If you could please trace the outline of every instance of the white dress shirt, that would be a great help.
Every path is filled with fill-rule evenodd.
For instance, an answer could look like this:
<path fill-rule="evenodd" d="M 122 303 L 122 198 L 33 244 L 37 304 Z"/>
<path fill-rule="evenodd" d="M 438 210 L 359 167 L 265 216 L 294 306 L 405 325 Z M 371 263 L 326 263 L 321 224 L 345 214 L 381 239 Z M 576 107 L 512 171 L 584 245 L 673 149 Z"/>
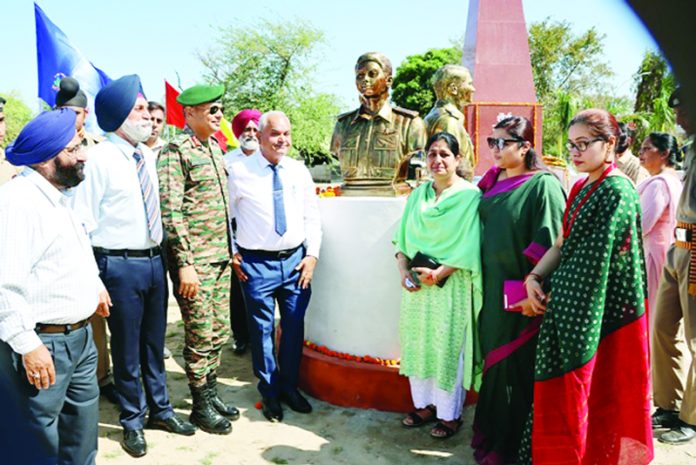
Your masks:
<path fill-rule="evenodd" d="M 302 163 L 284 155 L 278 165 L 278 172 L 283 185 L 284 201 L 287 229 L 283 236 L 279 236 L 275 230 L 273 198 L 273 172 L 267 159 L 259 152 L 231 165 L 228 169 L 229 174 L 230 216 L 236 218 L 237 228 L 233 248 L 236 252 L 237 245 L 245 249 L 275 251 L 294 248 L 304 243 L 308 254 L 318 258 L 322 235 L 315 185 L 308 170 Z"/>
<path fill-rule="evenodd" d="M 88 318 L 94 313 L 98 303 L 98 293 L 104 288 L 99 278 L 99 273 L 86 232 L 69 205 L 68 198 L 32 168 L 25 168 L 22 174 L 0 188 L 0 293 L 0 340 L 7 342 L 16 353 L 24 354 L 39 347 L 42 343 L 34 329 L 37 323 L 52 324 L 73 324 Z"/>
<path fill-rule="evenodd" d="M 160 137 L 158 137 L 153 146 L 149 147 L 155 156 L 155 158 L 158 158 L 161 151 L 167 144 L 167 141 L 166 141 Z"/>
<path fill-rule="evenodd" d="M 258 149 L 251 155 L 246 155 L 239 147 L 235 149 L 226 153 L 224 156 L 225 167 L 229 172 L 231 164 L 245 159 L 250 156 L 252 156 L 260 152 Z"/>
<path fill-rule="evenodd" d="M 133 156 L 136 148 L 115 134 L 110 134 L 107 140 L 95 146 L 88 151 L 85 167 L 85 180 L 75 188 L 73 199 L 73 208 L 85 225 L 93 246 L 111 249 L 127 249 L 140 250 L 152 248 L 158 245 L 150 239 L 144 202 L 138 176 L 136 162 Z M 142 143 L 137 146 L 142 152 L 155 194 L 159 199 L 159 186 L 156 168 L 156 159 L 152 151 Z"/>

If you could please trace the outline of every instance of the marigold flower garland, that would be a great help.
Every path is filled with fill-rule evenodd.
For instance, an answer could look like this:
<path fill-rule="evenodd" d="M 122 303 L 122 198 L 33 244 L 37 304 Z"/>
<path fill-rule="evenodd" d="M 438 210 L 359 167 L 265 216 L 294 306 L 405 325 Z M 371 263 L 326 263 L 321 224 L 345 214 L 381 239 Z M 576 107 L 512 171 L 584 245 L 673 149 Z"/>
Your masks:
<path fill-rule="evenodd" d="M 335 351 L 330 349 L 325 346 L 320 346 L 315 343 L 305 340 L 305 346 L 324 355 L 345 360 L 364 363 L 374 364 L 389 367 L 398 367 L 400 364 L 400 359 L 385 359 L 377 357 L 373 357 L 368 355 L 362 356 L 358 356 L 346 353 Z"/>

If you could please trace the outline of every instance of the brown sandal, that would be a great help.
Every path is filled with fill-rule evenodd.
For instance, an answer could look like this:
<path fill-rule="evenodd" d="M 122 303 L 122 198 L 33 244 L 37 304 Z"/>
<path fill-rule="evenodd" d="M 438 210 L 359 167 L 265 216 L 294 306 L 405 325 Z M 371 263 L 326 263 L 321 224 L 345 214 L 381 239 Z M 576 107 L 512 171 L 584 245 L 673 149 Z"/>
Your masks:
<path fill-rule="evenodd" d="M 436 409 L 434 405 L 429 405 L 422 409 L 418 409 L 408 414 L 401 422 L 404 427 L 412 428 L 419 427 L 436 420 Z M 421 416 L 421 413 L 426 413 L 427 411 L 427 416 Z"/>
<path fill-rule="evenodd" d="M 430 432 L 431 437 L 438 439 L 447 439 L 453 436 L 459 430 L 463 423 L 461 418 L 456 419 L 451 422 L 445 422 L 441 420 L 437 422 Z M 444 423 L 454 423 L 455 427 L 451 427 Z M 439 431 L 443 434 L 438 434 Z"/>

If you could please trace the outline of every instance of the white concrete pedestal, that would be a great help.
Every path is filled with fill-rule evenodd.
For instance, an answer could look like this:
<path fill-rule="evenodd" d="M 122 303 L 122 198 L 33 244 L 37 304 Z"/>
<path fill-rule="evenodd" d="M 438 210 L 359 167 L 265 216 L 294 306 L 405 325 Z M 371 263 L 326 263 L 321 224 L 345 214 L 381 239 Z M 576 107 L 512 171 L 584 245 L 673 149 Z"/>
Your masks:
<path fill-rule="evenodd" d="M 360 356 L 365 355 L 390 359 L 400 358 L 398 325 L 401 290 L 392 240 L 396 228 L 401 218 L 406 197 L 330 197 L 319 199 L 323 233 L 323 241 L 318 264 L 314 274 L 310 304 L 305 320 L 305 339 L 334 350 Z"/>

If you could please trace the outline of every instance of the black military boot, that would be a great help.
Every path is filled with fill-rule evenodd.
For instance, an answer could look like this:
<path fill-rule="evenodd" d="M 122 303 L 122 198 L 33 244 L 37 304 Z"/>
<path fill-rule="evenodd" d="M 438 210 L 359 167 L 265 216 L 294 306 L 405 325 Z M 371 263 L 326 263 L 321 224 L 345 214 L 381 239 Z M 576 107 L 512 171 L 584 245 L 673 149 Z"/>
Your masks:
<path fill-rule="evenodd" d="M 208 385 L 207 384 L 199 387 L 189 385 L 193 400 L 193 406 L 189 421 L 204 431 L 213 434 L 229 434 L 232 430 L 232 426 L 231 422 L 217 412 L 211 403 Z"/>
<path fill-rule="evenodd" d="M 238 419 L 240 416 L 240 412 L 236 407 L 227 404 L 219 397 L 217 389 L 217 375 L 213 373 L 207 375 L 207 379 L 208 393 L 210 402 L 217 412 L 233 421 Z"/>

